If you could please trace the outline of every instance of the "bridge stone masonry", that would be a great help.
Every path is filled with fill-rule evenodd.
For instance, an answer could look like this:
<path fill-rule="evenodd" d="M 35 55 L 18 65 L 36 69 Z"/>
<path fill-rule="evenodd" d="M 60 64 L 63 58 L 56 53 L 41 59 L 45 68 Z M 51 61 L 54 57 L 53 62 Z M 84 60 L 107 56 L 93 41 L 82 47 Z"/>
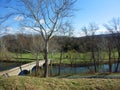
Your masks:
<path fill-rule="evenodd" d="M 31 71 L 34 66 L 36 66 L 36 61 L 33 62 L 25 64 L 22 65 L 11 69 L 0 72 L 0 76 L 7 76 L 5 77 L 12 76 L 19 75 L 21 71 L 22 72 L 24 70 Z M 40 60 L 39 62 L 39 66 L 43 66 L 43 65 L 45 62 L 45 60 Z M 48 62 L 50 65 L 50 60 Z"/>

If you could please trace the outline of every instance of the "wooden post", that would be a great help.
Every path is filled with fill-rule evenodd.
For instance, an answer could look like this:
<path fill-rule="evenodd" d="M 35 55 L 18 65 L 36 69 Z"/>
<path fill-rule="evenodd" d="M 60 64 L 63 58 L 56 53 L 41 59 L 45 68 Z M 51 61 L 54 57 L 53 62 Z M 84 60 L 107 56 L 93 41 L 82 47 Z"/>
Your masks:
<path fill-rule="evenodd" d="M 22 67 L 20 65 L 20 69 L 22 72 Z"/>

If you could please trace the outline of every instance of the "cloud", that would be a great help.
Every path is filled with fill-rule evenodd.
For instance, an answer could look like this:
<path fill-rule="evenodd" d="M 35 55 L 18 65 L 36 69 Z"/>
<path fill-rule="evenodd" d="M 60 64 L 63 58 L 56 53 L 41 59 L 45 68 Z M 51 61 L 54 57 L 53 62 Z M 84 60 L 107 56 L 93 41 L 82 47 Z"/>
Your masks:
<path fill-rule="evenodd" d="M 44 20 L 42 19 L 38 21 L 41 23 L 39 24 L 44 24 Z"/>
<path fill-rule="evenodd" d="M 24 16 L 17 16 L 13 19 L 16 21 L 22 21 L 24 18 Z"/>
<path fill-rule="evenodd" d="M 99 34 L 108 34 L 110 32 L 108 30 L 104 29 L 99 29 L 101 30 L 97 30 L 96 32 L 97 36 Z"/>
<path fill-rule="evenodd" d="M 2 29 L 4 27 L 0 25 L 0 29 Z"/>
<path fill-rule="evenodd" d="M 44 24 L 45 23 L 44 19 L 40 19 L 39 22 L 40 24 Z M 35 21 L 35 23 L 39 23 L 37 22 Z"/>
<path fill-rule="evenodd" d="M 6 27 L 7 32 L 8 31 L 13 30 L 13 28 L 11 27 Z"/>
<path fill-rule="evenodd" d="M 32 29 L 33 28 L 25 27 L 21 27 L 20 30 L 25 33 L 30 34 L 37 33 L 39 32 Z M 39 30 L 39 28 L 35 28 L 33 29 Z"/>

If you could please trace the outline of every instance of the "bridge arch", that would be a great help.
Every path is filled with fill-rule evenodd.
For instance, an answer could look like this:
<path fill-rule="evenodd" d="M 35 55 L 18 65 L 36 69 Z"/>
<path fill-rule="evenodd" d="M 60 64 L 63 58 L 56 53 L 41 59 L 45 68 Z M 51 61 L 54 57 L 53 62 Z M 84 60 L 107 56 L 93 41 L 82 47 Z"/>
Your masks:
<path fill-rule="evenodd" d="M 42 66 L 37 67 L 36 65 L 32 67 L 31 71 L 34 72 L 38 69 L 41 70 L 42 68 Z"/>
<path fill-rule="evenodd" d="M 30 74 L 30 71 L 29 71 L 25 69 L 21 71 L 18 75 L 21 75 L 19 76 L 24 75 Z"/>

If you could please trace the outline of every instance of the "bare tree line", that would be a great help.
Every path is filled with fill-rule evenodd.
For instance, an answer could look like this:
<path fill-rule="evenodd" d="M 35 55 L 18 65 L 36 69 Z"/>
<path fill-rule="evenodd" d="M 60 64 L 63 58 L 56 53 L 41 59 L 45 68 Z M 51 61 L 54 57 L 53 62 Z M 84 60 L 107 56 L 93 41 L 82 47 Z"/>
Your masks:
<path fill-rule="evenodd" d="M 106 35 L 105 37 L 103 34 L 103 38 L 100 40 L 99 41 L 97 36 L 96 38 L 95 32 L 99 29 L 98 28 L 97 24 L 91 23 L 90 23 L 88 27 L 84 26 L 83 28 L 82 26 L 82 31 L 84 32 L 85 36 L 86 40 L 85 38 L 86 41 L 85 44 L 86 42 L 85 46 L 86 48 L 86 46 L 90 48 L 91 57 L 89 58 L 93 61 L 94 65 L 94 71 L 97 72 L 97 67 L 101 60 L 102 59 L 104 58 L 100 58 L 103 56 L 101 52 L 107 52 L 109 63 L 109 72 L 112 72 L 112 62 L 115 61 L 116 57 L 117 59 L 117 64 L 115 69 L 114 72 L 117 72 L 119 70 L 120 56 L 119 57 L 120 53 L 119 54 L 120 46 L 120 33 L 119 35 L 120 29 L 120 19 L 118 18 L 113 18 L 111 21 L 106 24 L 104 24 L 104 26 L 109 32 L 110 37 Z M 115 52 L 117 52 L 117 57 L 115 56 Z"/>

